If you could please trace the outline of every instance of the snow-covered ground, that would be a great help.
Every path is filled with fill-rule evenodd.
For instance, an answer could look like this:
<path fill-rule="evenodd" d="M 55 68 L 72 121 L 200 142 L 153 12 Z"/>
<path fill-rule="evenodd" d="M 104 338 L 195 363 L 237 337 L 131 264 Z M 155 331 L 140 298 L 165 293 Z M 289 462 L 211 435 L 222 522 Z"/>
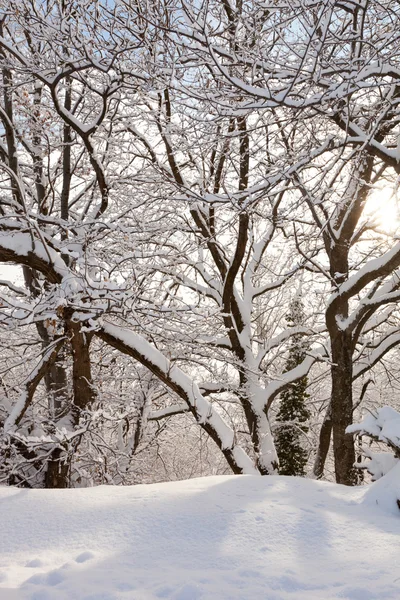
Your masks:
<path fill-rule="evenodd" d="M 105 487 L 71 490 L 23 490 L 0 487 L 0 600 L 148 600 L 163 599 L 186 600 L 328 600 L 334 598 L 357 600 L 400 599 L 400 513 L 390 497 L 385 495 L 390 502 L 381 502 L 383 480 L 364 488 L 351 489 L 336 485 L 295 478 L 277 477 L 236 476 L 204 478 L 182 482 L 131 487 Z"/>

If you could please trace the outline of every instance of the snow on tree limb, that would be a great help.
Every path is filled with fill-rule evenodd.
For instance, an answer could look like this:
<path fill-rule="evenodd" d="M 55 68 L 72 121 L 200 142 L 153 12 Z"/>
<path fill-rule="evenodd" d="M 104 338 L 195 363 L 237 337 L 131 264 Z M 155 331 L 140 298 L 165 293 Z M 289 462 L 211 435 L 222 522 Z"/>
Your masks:
<path fill-rule="evenodd" d="M 34 238 L 34 234 L 17 231 L 4 232 L 0 231 L 0 261 L 23 265 L 39 271 L 45 275 L 51 283 L 60 283 L 67 271 L 67 267 L 57 252 L 56 252 L 47 245 L 45 246 L 42 241 Z"/>
<path fill-rule="evenodd" d="M 48 347 L 42 358 L 24 383 L 24 389 L 21 393 L 17 402 L 13 407 L 10 414 L 4 424 L 4 431 L 7 432 L 15 425 L 19 424 L 31 402 L 32 402 L 34 394 L 38 385 L 51 366 L 55 361 L 60 350 L 66 338 L 63 337 L 58 339 Z"/>
<path fill-rule="evenodd" d="M 380 343 L 366 356 L 361 358 L 361 360 L 354 366 L 353 375 L 353 379 L 356 379 L 370 370 L 373 366 L 379 362 L 388 351 L 400 344 L 400 333 L 399 332 L 389 335 L 384 335 Z"/>
<path fill-rule="evenodd" d="M 155 348 L 140 335 L 134 332 L 104 321 L 95 332 L 97 336 L 110 345 L 120 351 L 133 357 L 150 370 L 173 391 L 186 402 L 190 410 L 201 427 L 205 429 L 219 447 L 225 456 L 233 471 L 237 473 L 259 474 L 252 461 L 241 447 L 236 444 L 234 432 L 201 393 L 197 384 L 178 367 L 172 364 L 165 355 Z"/>
<path fill-rule="evenodd" d="M 362 435 L 368 435 L 386 443 L 389 443 L 400 451 L 400 415 L 394 408 L 385 405 L 384 407 L 377 409 L 376 413 L 367 413 L 361 422 L 356 424 L 350 425 L 345 431 L 350 434 L 358 433 Z"/>
<path fill-rule="evenodd" d="M 279 379 L 276 379 L 268 384 L 263 395 L 265 398 L 265 405 L 267 409 L 270 407 L 275 397 L 291 384 L 306 376 L 317 360 L 321 360 L 325 353 L 324 349 L 320 348 L 320 352 L 316 351 L 308 353 L 303 362 L 292 369 L 282 374 Z"/>
<path fill-rule="evenodd" d="M 348 278 L 333 295 L 330 302 L 331 306 L 340 301 L 351 298 L 362 290 L 366 286 L 377 278 L 387 276 L 400 265 L 400 242 L 397 242 L 393 248 L 378 258 L 371 259 L 364 266 L 360 268 L 358 272 Z"/>

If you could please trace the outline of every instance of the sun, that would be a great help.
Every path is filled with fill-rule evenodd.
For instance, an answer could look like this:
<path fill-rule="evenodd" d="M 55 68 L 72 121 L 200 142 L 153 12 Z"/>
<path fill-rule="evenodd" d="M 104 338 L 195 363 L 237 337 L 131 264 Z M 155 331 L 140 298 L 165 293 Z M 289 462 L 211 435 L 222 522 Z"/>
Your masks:
<path fill-rule="evenodd" d="M 374 225 L 378 229 L 387 234 L 394 235 L 400 228 L 400 198 L 398 192 L 397 186 L 391 185 L 386 185 L 381 187 L 379 186 L 375 187 L 370 194 L 366 203 L 364 214 Z"/>

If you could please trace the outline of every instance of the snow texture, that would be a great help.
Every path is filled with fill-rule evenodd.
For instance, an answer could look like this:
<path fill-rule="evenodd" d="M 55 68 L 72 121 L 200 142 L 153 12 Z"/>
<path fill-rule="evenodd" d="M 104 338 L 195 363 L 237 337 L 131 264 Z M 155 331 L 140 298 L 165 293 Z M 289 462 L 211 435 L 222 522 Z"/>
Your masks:
<path fill-rule="evenodd" d="M 400 488 L 400 464 L 378 482 L 361 488 L 352 488 L 298 478 L 241 476 L 213 477 L 173 483 L 120 487 L 103 486 L 95 488 L 68 490 L 25 490 L 0 487 L 0 600 L 253 600 L 257 598 L 264 600 L 387 600 L 400 598 L 399 546 L 400 516 L 395 500 Z"/>
<path fill-rule="evenodd" d="M 393 468 L 394 468 L 399 461 L 399 459 L 389 452 L 373 452 L 367 447 L 362 447 L 362 453 L 368 460 L 356 463 L 356 466 L 361 469 L 367 469 L 368 473 L 370 473 L 372 477 L 372 481 L 376 481 L 388 473 Z"/>
<path fill-rule="evenodd" d="M 367 434 L 380 440 L 387 443 L 388 442 L 400 448 L 400 413 L 388 406 L 385 406 L 377 410 L 376 414 L 368 413 L 359 424 L 354 424 L 347 427 L 346 432 L 349 433 L 361 433 L 361 435 Z"/>

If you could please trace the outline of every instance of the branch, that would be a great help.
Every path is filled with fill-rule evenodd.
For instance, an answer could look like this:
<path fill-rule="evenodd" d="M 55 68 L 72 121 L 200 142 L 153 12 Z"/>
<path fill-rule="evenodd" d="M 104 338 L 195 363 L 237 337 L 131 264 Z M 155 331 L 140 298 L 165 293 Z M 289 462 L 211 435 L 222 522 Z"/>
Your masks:
<path fill-rule="evenodd" d="M 201 393 L 197 384 L 179 368 L 171 363 L 165 355 L 155 348 L 144 338 L 140 335 L 124 328 L 119 327 L 110 323 L 105 323 L 94 333 L 102 340 L 121 352 L 130 356 L 146 367 L 171 390 L 179 396 L 186 404 L 198 423 L 210 436 L 221 450 L 234 473 L 259 474 L 250 458 L 236 442 L 234 432 Z"/>
<path fill-rule="evenodd" d="M 154 420 L 158 421 L 168 417 L 189 412 L 190 410 L 187 404 L 181 403 L 183 404 L 178 404 L 174 405 L 155 411 L 151 411 L 147 418 L 150 421 Z"/>
<path fill-rule="evenodd" d="M 31 403 L 35 392 L 38 385 L 44 376 L 56 360 L 58 354 L 66 338 L 63 337 L 58 339 L 48 348 L 40 361 L 24 383 L 25 388 L 17 402 L 14 406 L 9 416 L 4 423 L 4 431 L 8 432 L 14 425 L 18 425 L 23 417 L 27 409 Z"/>
<path fill-rule="evenodd" d="M 18 230 L 4 233 L 0 232 L 0 262 L 19 264 L 36 270 L 42 273 L 50 283 L 60 283 L 67 272 L 67 268 L 64 262 L 61 258 L 54 250 L 43 244 L 43 242 L 33 238 L 30 233 L 26 233 Z"/>

